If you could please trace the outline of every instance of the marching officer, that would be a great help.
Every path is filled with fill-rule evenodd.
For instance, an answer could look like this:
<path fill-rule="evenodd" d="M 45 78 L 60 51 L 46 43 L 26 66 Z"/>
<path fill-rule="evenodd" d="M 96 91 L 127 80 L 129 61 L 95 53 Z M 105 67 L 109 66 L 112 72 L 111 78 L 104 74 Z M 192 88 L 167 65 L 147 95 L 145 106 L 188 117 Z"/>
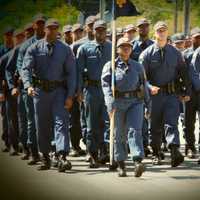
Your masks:
<path fill-rule="evenodd" d="M 23 42 L 25 38 L 24 31 L 20 29 L 16 30 L 13 35 L 14 46 L 15 47 L 11 50 L 1 58 L 1 74 L 3 70 L 4 77 L 0 77 L 3 78 L 7 87 L 6 98 L 5 100 L 6 104 L 6 110 L 8 129 L 8 140 L 11 147 L 10 151 L 10 155 L 18 155 L 19 148 L 18 143 L 19 145 L 19 132 L 18 128 L 17 103 L 17 94 L 16 96 L 12 95 L 12 93 L 10 87 L 9 88 L 10 83 L 7 76 L 6 75 L 6 69 L 15 66 L 17 58 L 19 47 Z"/>
<path fill-rule="evenodd" d="M 137 37 L 132 41 L 133 45 L 133 50 L 131 56 L 131 58 L 135 60 L 136 61 L 138 61 L 140 54 L 148 47 L 154 43 L 150 38 L 149 40 L 150 22 L 145 18 L 143 18 L 138 20 L 136 25 L 137 27 L 138 37 Z M 145 115 L 144 114 L 143 127 L 143 132 L 142 130 L 143 136 L 143 142 L 144 146 L 145 156 L 146 158 L 151 152 L 149 148 L 148 149 L 149 141 L 149 121 Z"/>
<path fill-rule="evenodd" d="M 69 45 L 71 45 L 73 41 L 72 32 L 72 26 L 71 25 L 67 25 L 65 26 L 64 26 L 62 31 L 63 33 L 64 42 Z"/>
<path fill-rule="evenodd" d="M 106 24 L 103 20 L 99 20 L 94 23 L 94 40 L 83 45 L 78 49 L 77 58 L 78 69 L 79 75 L 79 90 L 81 97 L 83 92 L 83 98 L 85 109 L 85 114 L 87 126 L 86 146 L 91 158 L 89 167 L 94 168 L 98 167 L 98 153 L 101 148 L 102 154 L 106 156 L 107 152 L 106 151 L 104 139 L 104 135 L 108 135 L 109 127 L 109 120 L 105 105 L 104 100 L 103 94 L 101 86 L 101 75 L 104 64 L 110 60 L 111 60 L 111 43 L 106 40 Z"/>
<path fill-rule="evenodd" d="M 200 103 L 199 99 L 200 95 L 200 47 L 197 49 L 196 49 L 193 55 L 191 63 L 189 70 L 190 70 L 190 74 L 192 81 L 192 85 L 194 89 L 192 97 L 193 97 L 193 104 L 195 109 L 199 111 L 200 111 Z M 195 145 L 195 138 L 193 135 L 193 144 L 191 145 Z M 200 159 L 199 157 L 198 164 L 200 164 Z M 192 149 L 191 146 L 190 148 Z"/>
<path fill-rule="evenodd" d="M 152 106 L 151 109 L 151 139 L 150 143 L 153 150 L 153 164 L 161 164 L 160 152 L 162 139 L 163 127 L 164 126 L 165 133 L 167 144 L 171 152 L 171 166 L 175 167 L 181 164 L 184 160 L 183 156 L 178 149 L 180 144 L 178 128 L 177 128 L 179 113 L 179 102 L 180 104 L 179 95 L 182 101 L 187 101 L 191 98 L 189 97 L 191 90 L 190 83 L 185 63 L 181 54 L 177 49 L 167 43 L 168 31 L 168 27 L 166 23 L 161 21 L 156 23 L 154 27 L 155 35 L 155 43 L 142 52 L 140 58 L 140 62 L 144 65 L 147 76 L 149 82 L 149 86 L 151 93 Z M 180 77 L 183 81 L 186 90 L 183 98 L 182 94 L 179 81 Z"/>
<path fill-rule="evenodd" d="M 49 19 L 45 24 L 45 35 L 44 39 L 39 40 L 29 47 L 24 58 L 22 69 L 22 78 L 25 90 L 26 88 L 29 95 L 33 97 L 33 99 L 36 117 L 36 124 L 39 144 L 39 148 L 43 155 L 43 163 L 37 170 L 46 170 L 50 169 L 51 163 L 50 158 L 51 142 L 53 138 L 55 138 L 56 148 L 56 152 L 59 156 L 58 171 L 63 172 L 71 169 L 71 164 L 66 157 L 69 152 L 69 131 L 68 133 L 69 117 L 68 111 L 72 106 L 72 100 L 75 92 L 76 84 L 76 69 L 74 56 L 69 46 L 57 39 L 57 36 L 59 25 L 58 21 L 54 19 Z"/>
<path fill-rule="evenodd" d="M 4 82 L 0 84 L 4 84 L 1 86 L 3 87 L 0 93 L 0 109 L 2 124 L 2 138 L 4 142 L 4 146 L 2 149 L 3 152 L 9 152 L 10 144 L 9 146 L 8 137 L 8 128 L 6 111 L 5 96 L 6 89 L 5 80 L 1 80 Z M 4 35 L 3 33 L 4 39 L 4 44 L 0 46 L 0 57 L 2 57 L 4 55 L 14 47 L 14 43 L 13 38 L 14 29 L 11 27 L 7 27 L 4 31 Z M 3 77 L 5 76 L 4 72 L 0 75 Z"/>
<path fill-rule="evenodd" d="M 190 102 L 186 102 L 185 121 L 185 140 L 186 138 L 185 154 L 190 158 L 195 158 L 196 156 L 195 139 L 195 134 L 194 134 L 196 118 L 196 112 L 199 112 L 200 106 L 199 108 L 198 99 L 199 94 L 197 93 L 193 85 L 192 89 L 192 93 Z M 195 51 L 200 45 L 200 28 L 198 27 L 196 27 L 191 30 L 192 47 L 189 48 L 184 51 L 183 53 L 188 69 L 190 69 L 191 62 L 193 55 Z M 200 143 L 200 138 L 199 140 L 199 145 Z"/>
<path fill-rule="evenodd" d="M 132 42 L 134 39 L 137 32 L 137 28 L 132 24 L 130 24 L 125 27 L 123 33 L 124 31 L 124 37 L 127 37 L 129 40 L 130 41 Z"/>
<path fill-rule="evenodd" d="M 118 57 L 115 62 L 116 67 L 114 72 L 111 73 L 111 62 L 108 62 L 104 67 L 102 75 L 102 84 L 104 95 L 105 100 L 110 117 L 114 116 L 114 153 L 115 161 L 117 161 L 120 168 L 119 174 L 120 178 L 126 176 L 125 160 L 126 160 L 128 155 L 127 151 L 127 147 L 126 134 L 127 136 L 132 159 L 135 164 L 135 176 L 140 177 L 144 171 L 144 167 L 142 162 L 144 155 L 142 132 L 144 100 L 144 96 L 146 96 L 147 103 L 149 101 L 148 94 L 148 90 L 146 86 L 146 83 L 143 66 L 138 63 L 130 58 L 132 50 L 132 43 L 126 38 L 120 38 L 117 43 L 117 49 Z M 115 98 L 113 97 L 112 90 L 112 73 L 114 73 L 115 85 Z"/>
<path fill-rule="evenodd" d="M 35 115 L 33 101 L 32 97 L 28 95 L 27 90 L 25 90 L 22 80 L 22 71 L 23 61 L 27 50 L 31 45 L 44 37 L 45 31 L 44 33 L 45 17 L 41 14 L 37 14 L 37 15 L 33 17 L 33 21 L 34 35 L 29 39 L 23 43 L 19 49 L 19 52 L 17 60 L 16 69 L 20 77 L 19 80 L 19 84 L 18 88 L 13 88 L 13 91 L 19 90 L 18 92 L 20 93 L 19 98 L 19 111 L 21 139 L 23 141 L 24 151 L 24 155 L 22 159 L 24 160 L 28 160 L 31 154 L 31 159 L 28 163 L 28 165 L 35 165 L 40 160 L 39 155 L 38 145 L 36 133 L 35 120 Z M 7 74 L 12 73 L 12 69 L 7 69 Z"/>

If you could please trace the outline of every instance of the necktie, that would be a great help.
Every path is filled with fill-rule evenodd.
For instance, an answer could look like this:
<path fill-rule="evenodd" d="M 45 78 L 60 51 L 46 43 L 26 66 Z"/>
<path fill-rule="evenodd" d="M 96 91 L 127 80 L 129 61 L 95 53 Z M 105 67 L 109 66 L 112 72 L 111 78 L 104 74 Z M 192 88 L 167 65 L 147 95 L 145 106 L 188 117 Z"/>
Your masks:
<path fill-rule="evenodd" d="M 145 41 L 143 42 L 142 42 L 140 46 L 142 50 L 145 50 L 147 47 L 147 45 Z"/>
<path fill-rule="evenodd" d="M 53 51 L 54 45 L 53 43 L 49 43 L 48 45 L 47 43 L 48 51 L 48 56 L 52 56 L 53 55 Z"/>
<path fill-rule="evenodd" d="M 161 62 L 165 61 L 164 60 L 164 49 L 162 48 L 160 48 L 160 54 Z"/>
<path fill-rule="evenodd" d="M 103 54 L 103 45 L 98 45 L 97 48 L 98 52 L 100 56 L 101 58 Z"/>

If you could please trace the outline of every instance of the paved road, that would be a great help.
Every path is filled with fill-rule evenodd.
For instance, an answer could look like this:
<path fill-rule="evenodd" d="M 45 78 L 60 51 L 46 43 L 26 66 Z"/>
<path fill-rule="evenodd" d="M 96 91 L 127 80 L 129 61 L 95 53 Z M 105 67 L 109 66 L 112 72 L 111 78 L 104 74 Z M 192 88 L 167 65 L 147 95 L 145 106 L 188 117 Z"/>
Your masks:
<path fill-rule="evenodd" d="M 145 199 L 152 200 L 175 200 L 179 199 L 186 200 L 190 199 L 200 200 L 200 166 L 197 165 L 196 160 L 186 160 L 183 165 L 175 169 L 171 169 L 169 157 L 168 155 L 163 165 L 155 167 L 151 165 L 151 160 L 147 159 L 145 160 L 146 166 L 146 171 L 141 178 L 135 178 L 134 176 L 132 164 L 130 160 L 127 162 L 128 168 L 128 178 L 118 178 L 117 173 L 109 172 L 106 166 L 96 169 L 89 169 L 84 161 L 84 157 L 76 158 L 69 158 L 72 160 L 73 168 L 70 172 L 63 173 L 59 173 L 54 169 L 44 172 L 37 172 L 36 167 L 28 166 L 25 161 L 21 161 L 19 157 L 10 157 L 8 154 L 0 153 L 0 200 L 4 200 L 11 199 L 15 200 L 22 199 L 47 200 L 56 199 L 54 200 L 90 199 L 99 200 L 97 199 L 113 200 L 122 199 L 141 200 Z M 182 143 L 184 142 L 181 136 Z"/>

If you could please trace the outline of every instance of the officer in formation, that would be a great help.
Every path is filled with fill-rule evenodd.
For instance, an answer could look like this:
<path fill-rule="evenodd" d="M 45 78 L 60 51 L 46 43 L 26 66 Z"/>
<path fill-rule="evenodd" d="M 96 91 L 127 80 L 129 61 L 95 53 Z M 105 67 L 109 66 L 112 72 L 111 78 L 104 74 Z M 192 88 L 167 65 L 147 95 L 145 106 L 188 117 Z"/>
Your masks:
<path fill-rule="evenodd" d="M 18 155 L 20 142 L 23 148 L 22 160 L 29 160 L 28 164 L 33 165 L 43 161 L 38 170 L 49 170 L 52 164 L 61 172 L 71 169 L 71 164 L 66 156 L 82 156 L 87 153 L 86 161 L 89 161 L 89 168 L 96 168 L 109 161 L 109 117 L 114 117 L 115 123 L 114 157 L 119 170 L 119 177 L 126 176 L 126 163 L 128 148 L 135 166 L 135 176 L 140 177 L 144 171 L 143 158 L 153 152 L 152 158 L 153 164 L 161 164 L 161 159 L 164 159 L 160 144 L 165 141 L 171 153 L 171 166 L 175 167 L 181 164 L 184 159 L 179 150 L 179 134 L 177 126 L 180 115 L 180 104 L 185 105 L 184 118 L 184 136 L 186 140 L 186 155 L 190 158 L 196 158 L 195 138 L 194 133 L 196 111 L 199 115 L 198 91 L 199 83 L 198 79 L 200 28 L 194 28 L 191 32 L 191 41 L 187 37 L 187 46 L 183 34 L 178 34 L 172 37 L 172 45 L 169 44 L 168 27 L 164 22 L 157 23 L 154 28 L 155 36 L 155 42 L 149 38 L 150 22 L 146 19 L 139 19 L 136 26 L 131 25 L 118 29 L 116 68 L 113 73 L 111 69 L 111 36 L 107 29 L 106 23 L 94 16 L 88 16 L 84 28 L 79 24 L 63 26 L 63 43 L 58 32 L 59 24 L 55 19 L 46 20 L 42 14 L 36 16 L 32 22 L 24 27 L 24 31 L 14 31 L 9 27 L 4 33 L 4 44 L 0 48 L 0 95 L 3 130 L 4 152 L 10 151 L 10 155 Z M 80 147 L 81 137 L 86 146 L 86 152 Z M 115 89 L 113 97 L 111 81 L 114 76 Z M 190 48 L 189 42 L 193 42 Z M 50 152 L 54 153 L 52 158 Z"/>
<path fill-rule="evenodd" d="M 57 36 L 59 25 L 58 21 L 54 19 L 49 19 L 45 24 L 45 35 L 44 39 L 39 40 L 27 49 L 22 67 L 22 79 L 24 84 L 24 88 L 28 90 L 28 95 L 32 96 L 34 104 L 39 147 L 43 155 L 43 163 L 39 168 L 39 170 L 45 170 L 50 169 L 51 163 L 49 154 L 51 150 L 51 141 L 54 137 L 56 145 L 56 151 L 59 155 L 58 171 L 62 172 L 71 169 L 71 164 L 66 157 L 69 152 L 69 134 L 68 130 L 69 120 L 69 115 L 68 111 L 71 107 L 76 85 L 76 70 L 75 59 L 70 47 L 66 45 L 61 41 L 57 40 Z"/>
<path fill-rule="evenodd" d="M 1 117 L 2 121 L 1 120 L 2 126 L 2 139 L 4 142 L 4 146 L 2 149 L 3 152 L 9 152 L 10 148 L 10 146 L 8 140 L 8 124 L 6 112 L 5 95 L 6 89 L 5 80 L 2 80 L 2 83 L 1 82 L 0 85 L 2 84 L 2 85 L 0 96 Z M 13 36 L 14 30 L 12 27 L 6 27 L 3 33 L 4 44 L 0 46 L 0 57 L 1 57 L 12 49 L 14 46 Z M 4 72 L 5 71 L 1 70 L 2 73 L 1 76 L 4 77 Z M 2 68 L 1 65 L 0 67 Z"/>
<path fill-rule="evenodd" d="M 85 112 L 84 105 L 83 103 L 79 101 L 77 94 L 73 102 L 73 106 L 71 110 L 71 119 L 70 117 L 71 125 L 70 129 L 71 141 L 72 147 L 73 149 L 70 155 L 74 157 L 84 155 L 87 153 L 80 148 L 80 141 L 82 137 L 83 139 L 83 141 L 86 145 L 86 139 L 87 125 L 85 116 Z M 77 55 L 77 51 L 80 46 L 90 41 L 94 40 L 93 27 L 95 20 L 96 22 L 96 17 L 94 16 L 90 16 L 86 19 L 84 28 L 86 35 L 86 36 L 72 43 L 71 48 L 75 56 Z"/>
<path fill-rule="evenodd" d="M 178 128 L 179 108 L 179 98 L 184 101 L 189 101 L 191 89 L 190 85 L 189 76 L 187 72 L 185 63 L 181 54 L 177 49 L 167 43 L 168 31 L 168 25 L 161 21 L 154 26 L 155 36 L 155 43 L 142 52 L 140 59 L 140 63 L 144 66 L 147 76 L 149 83 L 149 88 L 151 92 L 152 107 L 151 108 L 151 135 L 150 142 L 153 152 L 153 164 L 161 165 L 161 160 L 160 156 L 163 126 L 168 147 L 171 152 L 171 166 L 175 167 L 181 164 L 184 160 L 183 156 L 178 149 L 180 145 Z M 183 81 L 184 86 L 186 89 L 186 93 L 183 97 L 182 94 L 179 90 L 179 76 Z"/>
<path fill-rule="evenodd" d="M 131 41 L 127 38 L 120 38 L 117 43 L 117 50 L 118 56 L 114 63 L 116 67 L 114 72 L 115 86 L 115 96 L 113 96 L 112 87 L 112 78 L 113 78 L 110 61 L 105 65 L 102 74 L 102 86 L 105 100 L 110 118 L 114 115 L 114 153 L 115 161 L 117 161 L 120 169 L 119 172 L 119 176 L 122 177 L 126 176 L 125 160 L 126 160 L 128 155 L 127 148 L 127 143 L 126 138 L 128 138 L 129 147 L 132 159 L 135 164 L 135 176 L 140 177 L 144 171 L 144 167 L 142 163 L 141 163 L 144 157 L 143 141 L 142 136 L 143 112 L 143 107 L 144 99 L 145 95 L 147 104 L 149 104 L 148 92 L 143 66 L 130 58 L 132 50 L 132 45 Z M 146 95 L 143 94 L 146 92 Z"/>
<path fill-rule="evenodd" d="M 96 168 L 99 166 L 98 161 L 99 156 L 107 156 L 107 150 L 106 145 L 104 141 L 104 137 L 108 135 L 109 128 L 109 124 L 108 113 L 107 115 L 101 84 L 101 75 L 104 64 L 110 60 L 111 60 L 111 48 L 112 46 L 110 42 L 106 40 L 106 24 L 103 20 L 99 20 L 94 23 L 94 40 L 83 45 L 78 49 L 77 58 L 77 62 L 79 74 L 79 85 L 78 87 L 80 99 L 82 95 L 85 109 L 85 114 L 87 126 L 87 131 L 86 142 L 87 150 L 90 155 L 90 168 Z"/>
<path fill-rule="evenodd" d="M 199 117 L 199 113 L 200 107 L 198 100 L 199 99 L 198 96 L 199 95 L 195 88 L 194 84 L 192 85 L 192 89 L 191 100 L 187 102 L 186 101 L 185 120 L 185 141 L 186 139 L 185 154 L 190 158 L 196 158 L 197 150 L 196 152 L 195 143 L 195 134 L 194 134 L 196 118 L 196 113 L 198 113 L 198 117 Z M 184 51 L 183 53 L 188 69 L 190 68 L 191 63 L 193 55 L 195 51 L 199 46 L 200 48 L 200 28 L 196 27 L 191 30 L 192 47 L 189 48 Z M 198 143 L 200 144 L 200 138 Z"/>
<path fill-rule="evenodd" d="M 199 77 L 200 73 L 200 47 L 198 47 L 195 51 L 192 58 L 191 64 L 189 69 L 192 81 L 192 83 L 194 90 L 196 93 L 197 98 L 196 99 L 196 106 L 199 112 L 199 107 L 200 101 L 198 97 L 199 97 L 200 85 L 200 75 Z M 195 139 L 193 139 L 193 146 L 195 142 Z M 200 164 L 200 159 L 199 157 L 198 164 Z"/>

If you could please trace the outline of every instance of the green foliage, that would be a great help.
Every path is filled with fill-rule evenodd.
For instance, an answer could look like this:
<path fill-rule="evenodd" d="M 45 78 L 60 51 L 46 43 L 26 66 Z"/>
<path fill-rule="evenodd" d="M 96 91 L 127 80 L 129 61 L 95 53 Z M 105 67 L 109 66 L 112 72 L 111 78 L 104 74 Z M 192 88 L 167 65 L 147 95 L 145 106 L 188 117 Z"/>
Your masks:
<path fill-rule="evenodd" d="M 79 11 L 74 7 L 69 6 L 66 4 L 66 0 L 19 0 L 21 1 L 15 0 L 11 0 L 1 4 L 0 27 L 0 33 L 1 35 L 3 30 L 6 26 L 11 25 L 17 28 L 22 27 L 27 23 L 31 22 L 34 15 L 38 13 L 43 13 L 45 16 L 50 17 L 57 18 L 62 26 L 66 24 L 72 24 L 76 22 L 79 14 Z"/>

